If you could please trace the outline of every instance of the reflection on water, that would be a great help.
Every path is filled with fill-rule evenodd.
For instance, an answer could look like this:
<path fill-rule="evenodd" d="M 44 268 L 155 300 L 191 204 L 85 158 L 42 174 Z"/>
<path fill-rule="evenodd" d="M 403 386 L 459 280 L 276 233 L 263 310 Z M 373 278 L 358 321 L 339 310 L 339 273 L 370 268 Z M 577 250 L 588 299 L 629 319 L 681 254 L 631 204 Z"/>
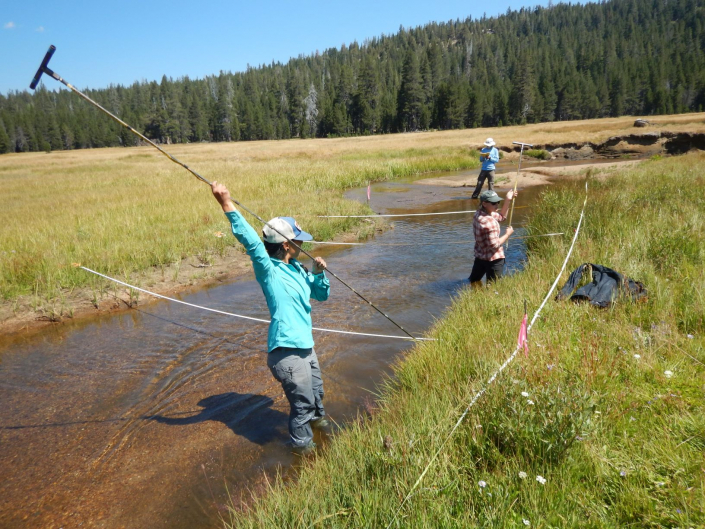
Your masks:
<path fill-rule="evenodd" d="M 226 485 L 236 500 L 241 491 L 258 490 L 265 474 L 292 467 L 293 457 L 286 448 L 288 405 L 282 391 L 265 366 L 266 325 L 219 315 L 167 302 L 158 302 L 128 313 L 64 326 L 30 338 L 17 337 L 0 344 L 0 474 L 0 526 L 30 527 L 51 525 L 123 527 L 204 527 L 216 524 L 227 500 Z M 459 290 L 466 287 L 473 259 L 472 214 L 394 219 L 392 228 L 360 247 L 318 247 L 314 252 L 325 256 L 331 269 L 412 333 L 422 333 L 439 317 Z M 327 411 L 341 425 L 359 413 L 395 358 L 410 347 L 410 342 L 315 332 L 316 348 L 323 370 Z M 379 213 L 436 212 L 475 209 L 477 203 L 468 198 L 473 188 L 462 190 L 419 185 L 410 181 L 373 185 L 371 206 Z M 314 326 L 382 334 L 399 334 L 399 330 L 333 279 L 330 300 L 314 304 Z M 259 285 L 250 277 L 183 297 L 186 302 L 254 317 L 269 318 Z M 525 247 L 519 240 L 509 245 L 508 272 L 520 269 Z M 521 192 L 518 204 L 532 204 L 538 189 Z M 514 228 L 521 226 L 529 209 L 515 210 Z M 365 189 L 349 192 L 351 199 L 366 200 Z"/>

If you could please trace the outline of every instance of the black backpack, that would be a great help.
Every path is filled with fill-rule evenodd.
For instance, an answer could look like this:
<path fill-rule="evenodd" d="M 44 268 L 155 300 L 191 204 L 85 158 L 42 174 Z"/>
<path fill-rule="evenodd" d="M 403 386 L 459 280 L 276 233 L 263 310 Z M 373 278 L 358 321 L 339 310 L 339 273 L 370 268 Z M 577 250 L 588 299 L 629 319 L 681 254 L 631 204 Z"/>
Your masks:
<path fill-rule="evenodd" d="M 567 282 L 556 296 L 554 300 L 559 301 L 567 298 L 575 302 L 587 301 L 601 308 L 605 308 L 616 302 L 618 298 L 628 296 L 633 301 L 646 301 L 648 297 L 647 290 L 641 282 L 635 281 L 620 274 L 614 270 L 604 266 L 590 263 L 585 263 L 572 272 Z M 591 282 L 577 289 L 576 289 L 586 271 L 590 273 Z"/>

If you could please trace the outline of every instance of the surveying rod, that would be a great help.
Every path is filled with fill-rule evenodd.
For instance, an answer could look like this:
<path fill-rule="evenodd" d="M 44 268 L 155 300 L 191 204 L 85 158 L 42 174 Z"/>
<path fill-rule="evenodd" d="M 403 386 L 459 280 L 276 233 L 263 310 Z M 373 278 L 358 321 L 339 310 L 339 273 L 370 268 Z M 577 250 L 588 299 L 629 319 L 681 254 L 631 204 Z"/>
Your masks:
<path fill-rule="evenodd" d="M 521 145 L 520 156 L 518 167 L 517 175 L 515 180 L 514 191 L 514 195 L 513 195 L 508 225 L 511 226 L 514 207 L 515 205 L 515 197 L 517 189 L 518 184 L 518 180 L 520 173 L 521 164 L 523 152 L 525 146 L 532 147 L 534 146 L 531 144 L 519 142 L 513 142 L 513 144 Z M 509 239 L 507 239 L 505 249 L 507 249 L 509 244 Z"/>
<path fill-rule="evenodd" d="M 55 46 L 51 44 L 30 85 L 30 89 L 34 90 L 43 74 L 47 74 L 67 87 L 89 103 L 93 105 L 114 120 L 136 135 L 141 139 L 158 150 L 172 161 L 183 167 L 201 181 L 212 187 L 212 183 L 182 162 L 164 150 L 151 140 L 114 115 L 70 84 L 48 67 L 49 62 L 56 50 Z M 364 297 L 334 273 L 327 268 L 326 269 L 331 275 L 403 332 L 412 339 L 418 340 L 398 324 L 385 313 Z M 283 237 L 291 244 L 314 261 L 314 257 L 255 213 L 239 202 L 231 197 L 232 202 Z"/>

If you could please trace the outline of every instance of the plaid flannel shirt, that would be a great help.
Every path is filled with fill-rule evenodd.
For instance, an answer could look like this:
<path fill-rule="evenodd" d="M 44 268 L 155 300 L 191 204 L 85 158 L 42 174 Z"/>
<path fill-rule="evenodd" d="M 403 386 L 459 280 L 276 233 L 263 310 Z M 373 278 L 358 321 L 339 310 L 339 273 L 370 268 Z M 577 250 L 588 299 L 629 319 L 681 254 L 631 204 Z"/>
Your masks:
<path fill-rule="evenodd" d="M 488 213 L 482 209 L 478 209 L 474 216 L 473 225 L 473 229 L 475 240 L 474 252 L 475 258 L 487 261 L 492 261 L 505 258 L 503 247 L 499 242 L 500 230 L 499 222 L 505 220 L 505 217 L 498 212 Z"/>

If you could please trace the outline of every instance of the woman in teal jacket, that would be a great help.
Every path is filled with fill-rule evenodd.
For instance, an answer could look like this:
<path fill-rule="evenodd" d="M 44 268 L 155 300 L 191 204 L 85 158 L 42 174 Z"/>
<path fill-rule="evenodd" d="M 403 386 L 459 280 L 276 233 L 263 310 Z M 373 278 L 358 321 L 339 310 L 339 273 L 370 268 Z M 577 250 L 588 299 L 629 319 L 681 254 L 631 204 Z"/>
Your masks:
<path fill-rule="evenodd" d="M 313 345 L 310 298 L 324 302 L 329 296 L 330 284 L 325 274 L 326 262 L 320 257 L 315 258 L 312 274 L 297 260 L 302 242 L 313 239 L 311 235 L 301 230 L 295 220 L 289 217 L 277 217 L 269 221 L 263 230 L 264 242 L 236 209 L 225 186 L 213 181 L 212 192 L 230 221 L 233 234 L 244 247 L 252 261 L 256 279 L 262 288 L 271 317 L 268 335 L 268 365 L 275 378 L 281 383 L 290 404 L 289 431 L 292 445 L 297 452 L 308 453 L 314 449 L 311 426 L 328 427 L 322 402 L 324 394 L 320 368 Z M 287 238 L 297 245 L 291 244 Z"/>

